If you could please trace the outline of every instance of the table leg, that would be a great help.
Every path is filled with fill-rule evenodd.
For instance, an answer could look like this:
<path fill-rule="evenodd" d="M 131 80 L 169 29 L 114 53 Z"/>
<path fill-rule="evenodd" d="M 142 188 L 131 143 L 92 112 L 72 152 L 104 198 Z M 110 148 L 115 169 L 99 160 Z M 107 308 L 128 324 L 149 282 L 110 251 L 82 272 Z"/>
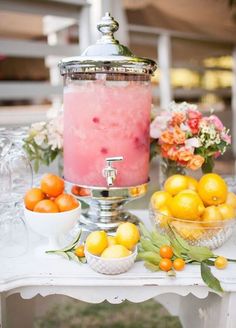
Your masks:
<path fill-rule="evenodd" d="M 0 328 L 6 328 L 6 297 L 4 293 L 1 293 L 0 296 Z"/>
<path fill-rule="evenodd" d="M 191 294 L 183 297 L 178 295 L 172 295 L 168 294 L 155 298 L 161 303 L 169 310 L 172 315 L 179 315 L 180 320 L 184 328 L 236 328 L 236 293 L 225 293 L 221 296 L 214 293 L 209 293 L 208 297 L 203 299 L 199 299 Z"/>

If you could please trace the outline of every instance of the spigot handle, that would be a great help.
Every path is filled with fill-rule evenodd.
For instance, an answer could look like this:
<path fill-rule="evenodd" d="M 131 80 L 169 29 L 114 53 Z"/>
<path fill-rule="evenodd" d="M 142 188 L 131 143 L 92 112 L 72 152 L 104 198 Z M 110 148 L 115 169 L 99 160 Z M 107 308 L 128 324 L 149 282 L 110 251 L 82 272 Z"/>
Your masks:
<path fill-rule="evenodd" d="M 123 156 L 119 156 L 115 157 L 109 157 L 104 160 L 108 163 L 107 164 L 109 163 L 121 161 L 123 160 Z"/>
<path fill-rule="evenodd" d="M 109 187 L 113 185 L 117 175 L 117 169 L 114 167 L 112 165 L 113 162 L 121 161 L 123 160 L 123 156 L 118 156 L 116 157 L 109 157 L 105 159 L 106 163 L 106 165 L 102 172 L 104 177 L 106 178 L 107 186 Z"/>

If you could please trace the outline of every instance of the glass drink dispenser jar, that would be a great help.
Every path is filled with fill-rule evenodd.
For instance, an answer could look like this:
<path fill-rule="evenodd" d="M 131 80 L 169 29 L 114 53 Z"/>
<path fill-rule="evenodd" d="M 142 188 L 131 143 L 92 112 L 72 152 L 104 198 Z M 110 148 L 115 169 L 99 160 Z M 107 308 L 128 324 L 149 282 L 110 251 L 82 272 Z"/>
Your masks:
<path fill-rule="evenodd" d="M 61 74 L 64 78 L 64 176 L 66 181 L 83 186 L 105 187 L 109 186 L 120 187 L 127 187 L 140 185 L 148 181 L 149 159 L 149 131 L 152 96 L 150 77 L 156 68 L 156 64 L 153 60 L 135 57 L 128 48 L 122 45 L 114 38 L 113 33 L 118 30 L 119 25 L 107 12 L 98 25 L 98 29 L 102 35 L 96 44 L 92 45 L 85 50 L 81 56 L 63 59 L 59 64 Z M 104 173 L 104 168 L 109 167 L 109 158 L 116 173 L 115 179 L 109 182 Z"/>

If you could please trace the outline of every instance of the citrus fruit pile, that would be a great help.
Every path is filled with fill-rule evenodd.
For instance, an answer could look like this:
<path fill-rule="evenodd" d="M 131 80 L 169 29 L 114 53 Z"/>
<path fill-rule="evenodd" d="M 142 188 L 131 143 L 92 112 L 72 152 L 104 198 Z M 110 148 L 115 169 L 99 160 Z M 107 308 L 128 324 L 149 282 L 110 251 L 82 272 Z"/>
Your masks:
<path fill-rule="evenodd" d="M 32 188 L 25 193 L 24 200 L 25 207 L 29 210 L 36 212 L 47 213 L 55 213 L 69 211 L 78 207 L 79 205 L 78 201 L 72 195 L 64 193 L 64 180 L 57 176 L 53 174 L 48 173 L 43 176 L 40 182 L 40 188 Z"/>
<path fill-rule="evenodd" d="M 167 229 L 170 222 L 181 235 L 184 238 L 191 240 L 197 240 L 203 237 L 205 229 L 216 229 L 223 221 L 232 219 L 236 217 L 236 195 L 228 190 L 227 184 L 220 175 L 214 173 L 210 173 L 202 176 L 199 181 L 192 177 L 178 174 L 172 176 L 167 179 L 164 185 L 164 190 L 158 191 L 153 194 L 151 198 L 151 206 L 154 211 L 158 213 L 156 219 L 160 228 Z M 179 219 L 174 221 L 173 218 Z"/>
<path fill-rule="evenodd" d="M 117 229 L 115 236 L 110 236 L 104 231 L 95 231 L 90 233 L 87 238 L 85 243 L 85 247 L 88 252 L 94 255 L 99 256 L 107 259 L 127 257 L 131 254 L 138 242 L 140 238 L 139 230 L 138 230 L 137 226 L 129 222 L 124 222 L 126 223 L 121 223 Z"/>

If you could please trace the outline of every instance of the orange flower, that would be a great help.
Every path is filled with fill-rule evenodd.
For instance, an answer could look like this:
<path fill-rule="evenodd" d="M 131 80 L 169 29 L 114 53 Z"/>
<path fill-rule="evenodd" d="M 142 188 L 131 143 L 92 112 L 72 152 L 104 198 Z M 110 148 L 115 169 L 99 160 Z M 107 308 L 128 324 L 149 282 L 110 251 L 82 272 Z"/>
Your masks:
<path fill-rule="evenodd" d="M 180 128 L 176 126 L 174 129 L 173 135 L 174 143 L 178 144 L 182 144 L 184 143 L 186 138 L 185 139 L 185 134 Z"/>
<path fill-rule="evenodd" d="M 169 149 L 173 146 L 172 145 L 168 144 L 162 144 L 161 147 L 161 153 L 163 157 L 168 158 L 168 153 Z"/>
<path fill-rule="evenodd" d="M 169 144 L 173 144 L 174 143 L 174 139 L 173 134 L 172 132 L 166 130 L 166 131 L 163 132 L 160 137 L 161 142 Z"/>
<path fill-rule="evenodd" d="M 189 162 L 187 166 L 189 168 L 192 170 L 196 170 L 200 168 L 204 162 L 205 161 L 203 157 L 200 155 L 193 155 L 192 159 Z"/>
<path fill-rule="evenodd" d="M 169 123 L 173 126 L 177 126 L 176 125 L 178 126 L 186 120 L 186 115 L 183 113 L 178 112 L 174 114 L 171 120 L 171 123 Z"/>
<path fill-rule="evenodd" d="M 178 156 L 178 161 L 183 162 L 181 161 L 187 162 L 191 160 L 193 156 L 193 153 L 188 149 L 184 147 L 183 147 L 178 150 L 177 158 Z"/>
<path fill-rule="evenodd" d="M 178 159 L 178 149 L 174 146 L 173 146 L 168 150 L 167 154 L 169 159 L 175 161 L 179 160 Z"/>

